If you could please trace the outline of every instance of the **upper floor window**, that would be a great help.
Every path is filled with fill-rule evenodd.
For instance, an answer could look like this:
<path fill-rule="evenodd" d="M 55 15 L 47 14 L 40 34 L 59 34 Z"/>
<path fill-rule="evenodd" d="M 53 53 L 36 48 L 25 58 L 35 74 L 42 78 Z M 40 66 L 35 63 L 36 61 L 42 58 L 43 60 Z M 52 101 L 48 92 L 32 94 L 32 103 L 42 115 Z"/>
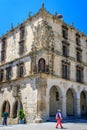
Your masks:
<path fill-rule="evenodd" d="M 25 34 L 25 29 L 24 25 L 21 25 L 20 30 L 20 40 L 24 40 Z"/>
<path fill-rule="evenodd" d="M 63 52 L 63 56 L 67 57 L 68 55 L 69 57 L 69 44 L 65 42 L 63 42 L 62 46 L 63 50 L 62 48 Z"/>
<path fill-rule="evenodd" d="M 4 75 L 4 70 L 0 70 L 0 81 L 3 81 Z"/>
<path fill-rule="evenodd" d="M 3 39 L 2 40 L 2 50 L 6 49 L 6 38 L 5 38 Z"/>
<path fill-rule="evenodd" d="M 70 63 L 68 63 L 64 61 L 62 61 L 62 78 L 69 79 L 70 79 Z"/>
<path fill-rule="evenodd" d="M 63 25 L 62 28 L 62 35 L 64 39 L 68 39 L 68 28 L 67 27 Z"/>
<path fill-rule="evenodd" d="M 5 61 L 6 56 L 6 52 L 7 51 L 3 50 L 1 52 L 1 61 Z"/>
<path fill-rule="evenodd" d="M 20 41 L 19 44 L 19 53 L 21 56 L 24 52 L 24 41 Z"/>
<path fill-rule="evenodd" d="M 38 71 L 41 72 L 45 72 L 45 60 L 42 58 L 41 58 L 38 63 Z"/>
<path fill-rule="evenodd" d="M 10 80 L 12 76 L 12 69 L 13 68 L 9 67 L 7 68 L 6 69 L 6 80 Z"/>
<path fill-rule="evenodd" d="M 76 80 L 77 82 L 81 82 L 82 84 L 83 80 L 83 67 L 77 66 L 76 67 Z"/>
<path fill-rule="evenodd" d="M 6 38 L 3 38 L 2 41 L 1 54 L 1 61 L 5 61 L 6 55 Z"/>
<path fill-rule="evenodd" d="M 76 35 L 76 44 L 80 46 L 80 36 L 77 32 Z"/>
<path fill-rule="evenodd" d="M 23 77 L 24 75 L 24 63 L 22 63 L 17 66 L 18 67 L 17 70 L 17 76 L 19 77 Z"/>
<path fill-rule="evenodd" d="M 86 49 L 87 47 L 87 39 L 86 41 Z"/>
<path fill-rule="evenodd" d="M 77 61 L 80 62 L 82 61 L 82 49 L 80 48 L 76 48 L 76 53 Z"/>

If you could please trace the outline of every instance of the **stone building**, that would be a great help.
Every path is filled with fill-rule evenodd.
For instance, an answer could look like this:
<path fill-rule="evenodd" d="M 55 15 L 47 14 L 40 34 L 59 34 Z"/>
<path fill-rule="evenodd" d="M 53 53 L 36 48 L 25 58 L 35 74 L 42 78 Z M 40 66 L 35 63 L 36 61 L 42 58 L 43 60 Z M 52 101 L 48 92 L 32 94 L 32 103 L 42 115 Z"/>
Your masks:
<path fill-rule="evenodd" d="M 80 32 L 71 25 L 67 25 L 63 20 L 62 15 L 57 14 L 53 15 L 46 11 L 43 3 L 42 6 L 38 13 L 33 16 L 29 16 L 26 21 L 14 28 L 12 26 L 11 30 L 0 38 L 0 117 L 2 118 L 3 111 L 8 110 L 9 114 L 9 123 L 17 123 L 18 119 L 18 111 L 21 107 L 24 110 L 27 123 L 30 122 L 35 122 L 44 121 L 48 120 L 51 116 L 54 116 L 59 107 L 62 111 L 64 118 L 71 117 L 76 117 L 87 116 L 87 36 L 83 33 Z"/>

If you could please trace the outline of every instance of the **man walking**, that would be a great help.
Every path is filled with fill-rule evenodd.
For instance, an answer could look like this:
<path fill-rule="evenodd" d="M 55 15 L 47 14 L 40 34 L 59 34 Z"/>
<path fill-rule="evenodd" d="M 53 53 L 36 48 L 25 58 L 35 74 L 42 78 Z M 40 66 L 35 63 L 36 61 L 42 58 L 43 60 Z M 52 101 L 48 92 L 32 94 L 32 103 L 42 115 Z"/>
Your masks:
<path fill-rule="evenodd" d="M 56 116 L 57 124 L 56 122 L 56 127 L 57 129 L 59 124 L 61 128 L 63 128 L 62 123 L 62 117 L 61 110 L 59 108 L 57 114 L 56 112 Z"/>
<path fill-rule="evenodd" d="M 3 114 L 3 125 L 7 125 L 7 121 L 8 113 L 6 110 Z"/>

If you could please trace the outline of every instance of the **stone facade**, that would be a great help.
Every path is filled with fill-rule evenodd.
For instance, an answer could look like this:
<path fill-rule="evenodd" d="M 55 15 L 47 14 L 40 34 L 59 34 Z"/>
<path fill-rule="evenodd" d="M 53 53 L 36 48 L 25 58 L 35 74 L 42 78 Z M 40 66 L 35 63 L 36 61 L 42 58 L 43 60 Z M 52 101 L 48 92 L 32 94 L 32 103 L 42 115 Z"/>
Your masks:
<path fill-rule="evenodd" d="M 0 39 L 0 97 L 0 117 L 2 118 L 3 111 L 7 110 L 9 113 L 9 123 L 18 123 L 18 111 L 21 107 L 25 113 L 26 122 L 39 122 L 48 120 L 52 116 L 54 116 L 59 107 L 62 111 L 64 118 L 71 117 L 76 117 L 87 116 L 87 36 L 76 29 L 72 26 L 66 24 L 63 20 L 62 15 L 57 14 L 53 15 L 46 11 L 43 4 L 42 7 L 37 14 L 33 16 L 28 18 L 26 21 L 15 28 L 12 28 L 7 34 L 3 35 Z"/>

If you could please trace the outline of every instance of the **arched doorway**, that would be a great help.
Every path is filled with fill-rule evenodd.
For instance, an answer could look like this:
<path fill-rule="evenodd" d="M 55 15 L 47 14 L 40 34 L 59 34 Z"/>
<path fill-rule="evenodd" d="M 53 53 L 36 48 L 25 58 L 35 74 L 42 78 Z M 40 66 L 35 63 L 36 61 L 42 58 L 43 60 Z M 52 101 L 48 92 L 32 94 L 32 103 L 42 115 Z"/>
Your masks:
<path fill-rule="evenodd" d="M 87 116 L 87 110 L 86 99 L 86 95 L 84 91 L 82 91 L 80 95 L 80 104 L 81 116 L 83 117 Z"/>
<path fill-rule="evenodd" d="M 67 116 L 74 116 L 75 111 L 74 110 L 74 103 L 75 105 L 74 98 L 74 94 L 72 90 L 73 89 L 68 89 L 67 93 L 66 94 L 66 112 Z"/>
<path fill-rule="evenodd" d="M 23 109 L 23 107 L 21 101 L 19 103 L 18 99 L 17 102 L 16 100 L 13 106 L 13 113 L 12 111 L 13 118 L 16 118 L 18 113 L 19 108 L 20 109 Z M 20 108 L 19 107 L 20 104 Z"/>
<path fill-rule="evenodd" d="M 59 92 L 56 86 L 53 86 L 50 91 L 50 95 L 49 106 L 49 115 L 51 116 L 55 116 L 56 113 L 58 108 L 61 108 L 60 103 L 59 96 Z"/>
<path fill-rule="evenodd" d="M 9 101 L 4 101 L 3 105 L 2 106 L 2 115 L 3 113 L 3 112 L 7 111 L 9 116 L 10 114 L 10 105 Z"/>

